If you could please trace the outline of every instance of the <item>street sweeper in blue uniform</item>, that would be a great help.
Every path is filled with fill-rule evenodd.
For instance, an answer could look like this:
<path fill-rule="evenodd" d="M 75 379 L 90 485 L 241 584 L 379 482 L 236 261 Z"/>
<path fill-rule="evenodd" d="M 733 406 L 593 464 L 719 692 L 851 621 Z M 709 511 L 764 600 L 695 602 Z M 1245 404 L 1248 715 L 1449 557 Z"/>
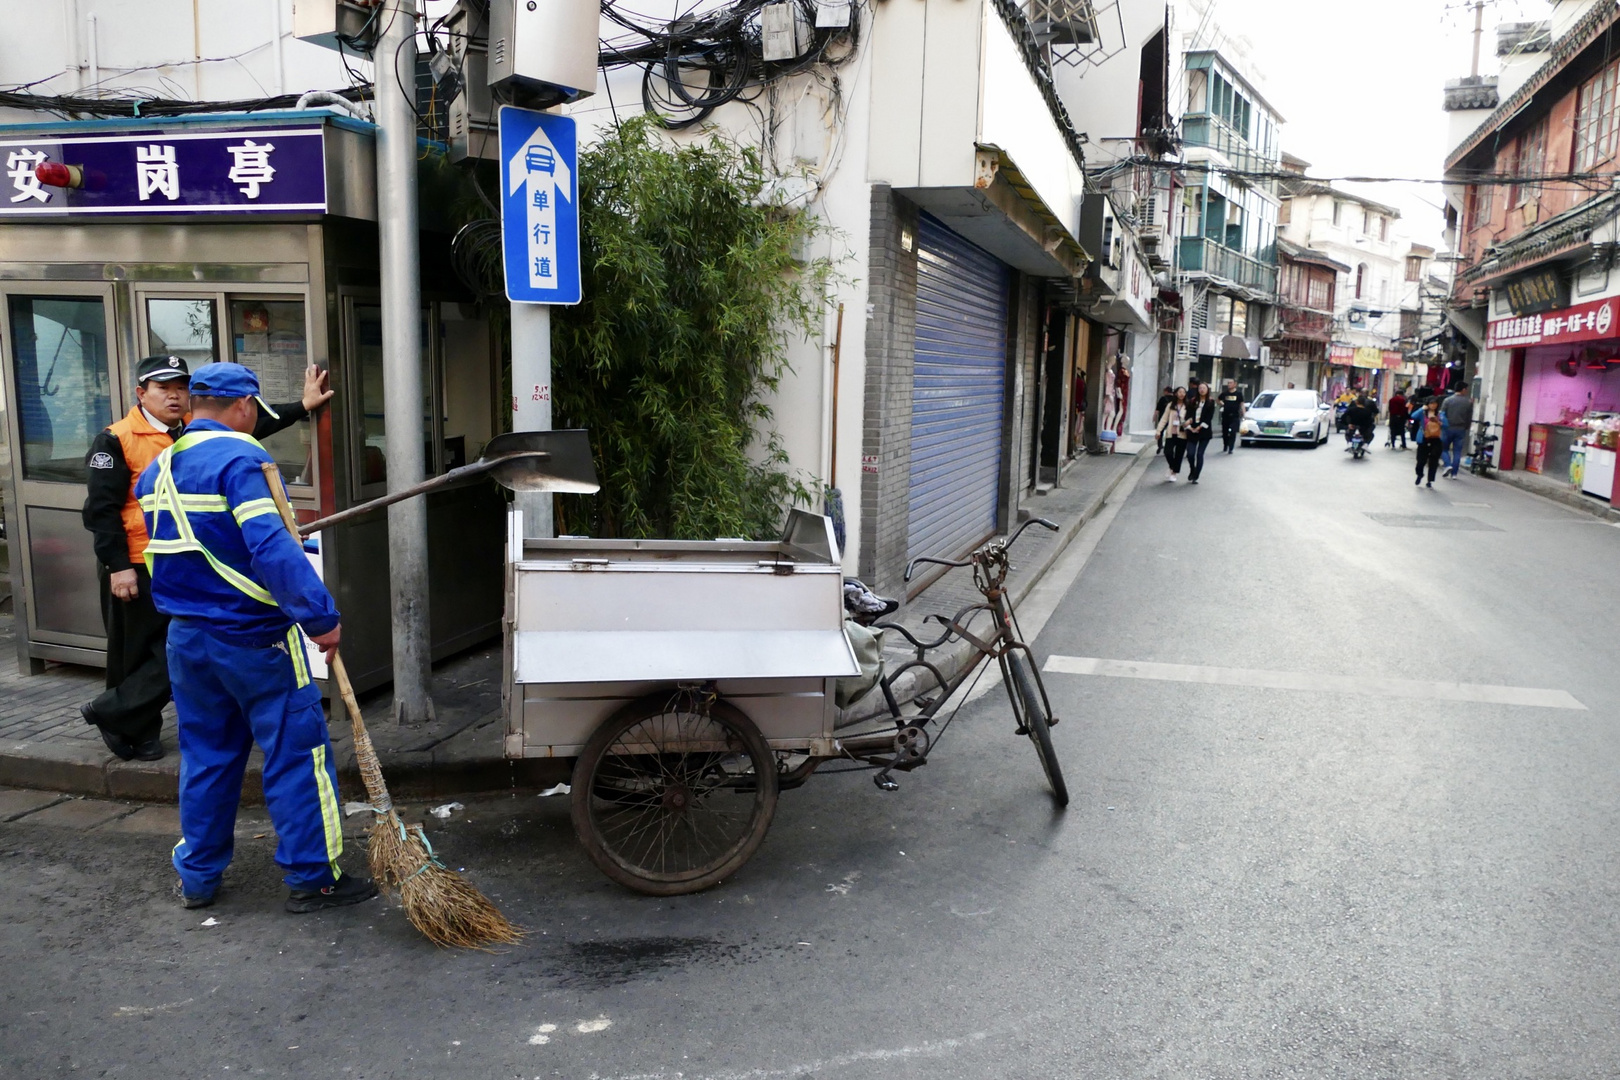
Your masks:
<path fill-rule="evenodd" d="M 342 823 L 333 753 L 318 689 L 310 677 L 305 648 L 306 637 L 330 657 L 340 639 L 340 618 L 334 600 L 283 523 L 261 465 L 274 460 L 252 436 L 262 405 L 256 374 L 240 364 L 210 363 L 191 373 L 192 420 L 183 435 L 144 470 L 135 488 L 151 539 L 145 550 L 154 603 L 171 620 L 166 651 L 179 723 L 181 839 L 172 852 L 185 908 L 205 907 L 214 903 L 222 874 L 232 858 L 235 821 L 247 759 L 255 742 L 263 750 L 263 793 L 278 839 L 275 857 L 290 891 L 285 907 L 296 914 L 356 903 L 377 895 L 373 881 L 341 871 Z"/>

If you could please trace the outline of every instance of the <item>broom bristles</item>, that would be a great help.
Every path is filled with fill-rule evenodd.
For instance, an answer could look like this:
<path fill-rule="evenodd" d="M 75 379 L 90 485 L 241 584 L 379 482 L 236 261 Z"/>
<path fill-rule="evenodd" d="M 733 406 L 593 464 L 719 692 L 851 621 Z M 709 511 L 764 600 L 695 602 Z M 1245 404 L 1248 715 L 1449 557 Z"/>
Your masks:
<path fill-rule="evenodd" d="M 493 945 L 518 943 L 523 934 L 478 889 L 458 873 L 441 865 L 433 858 L 418 827 L 404 828 L 394 810 L 377 817 L 370 832 L 369 858 L 372 875 L 381 888 L 397 894 L 409 922 L 437 946 L 464 948 L 486 948 Z"/>

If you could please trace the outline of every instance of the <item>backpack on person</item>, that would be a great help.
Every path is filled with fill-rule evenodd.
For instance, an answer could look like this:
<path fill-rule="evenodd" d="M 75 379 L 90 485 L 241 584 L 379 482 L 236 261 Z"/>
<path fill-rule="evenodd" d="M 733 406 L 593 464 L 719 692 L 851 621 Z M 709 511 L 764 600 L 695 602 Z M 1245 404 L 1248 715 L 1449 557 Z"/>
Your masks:
<path fill-rule="evenodd" d="M 1425 440 L 1442 438 L 1442 425 L 1438 415 L 1426 413 L 1423 423 L 1423 436 Z"/>

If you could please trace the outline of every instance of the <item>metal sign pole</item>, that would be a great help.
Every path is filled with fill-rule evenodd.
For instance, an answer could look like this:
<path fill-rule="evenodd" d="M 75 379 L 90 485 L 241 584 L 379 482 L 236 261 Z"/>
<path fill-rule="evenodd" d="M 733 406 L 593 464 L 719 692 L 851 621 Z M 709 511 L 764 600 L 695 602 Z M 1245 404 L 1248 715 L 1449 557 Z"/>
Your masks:
<path fill-rule="evenodd" d="M 514 400 L 513 431 L 543 431 L 552 429 L 550 305 L 514 302 L 511 307 L 512 373 Z M 552 492 L 519 492 L 515 493 L 515 501 L 523 515 L 524 538 L 529 539 L 551 538 L 554 533 Z"/>
<path fill-rule="evenodd" d="M 381 268 L 381 302 L 384 350 L 387 486 L 390 492 L 419 483 L 424 477 L 424 407 L 419 272 L 416 114 L 406 88 L 415 86 L 415 0 L 387 0 L 374 57 L 376 74 L 378 204 Z M 388 508 L 389 565 L 395 722 L 423 722 L 434 717 L 429 690 L 431 649 L 428 592 L 427 501 L 413 498 Z"/>
<path fill-rule="evenodd" d="M 551 346 L 550 327 L 551 304 L 577 304 L 581 298 L 581 283 L 577 169 L 577 131 L 571 118 L 503 105 L 498 115 L 502 186 L 503 261 L 507 295 L 511 303 L 512 368 L 514 431 L 538 431 L 552 428 Z M 525 538 L 550 538 L 554 533 L 552 494 L 548 492 L 518 492 Z"/>

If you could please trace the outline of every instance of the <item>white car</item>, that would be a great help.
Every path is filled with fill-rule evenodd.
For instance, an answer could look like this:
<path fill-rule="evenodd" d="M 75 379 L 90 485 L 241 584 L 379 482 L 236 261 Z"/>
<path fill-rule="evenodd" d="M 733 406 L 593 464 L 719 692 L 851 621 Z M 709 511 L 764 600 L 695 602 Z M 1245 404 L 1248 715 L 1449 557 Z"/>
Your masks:
<path fill-rule="evenodd" d="M 1331 409 L 1314 391 L 1293 389 L 1262 392 L 1255 398 L 1241 424 L 1240 439 L 1243 446 L 1250 446 L 1257 442 L 1285 442 L 1315 447 L 1327 441 L 1331 430 Z"/>

